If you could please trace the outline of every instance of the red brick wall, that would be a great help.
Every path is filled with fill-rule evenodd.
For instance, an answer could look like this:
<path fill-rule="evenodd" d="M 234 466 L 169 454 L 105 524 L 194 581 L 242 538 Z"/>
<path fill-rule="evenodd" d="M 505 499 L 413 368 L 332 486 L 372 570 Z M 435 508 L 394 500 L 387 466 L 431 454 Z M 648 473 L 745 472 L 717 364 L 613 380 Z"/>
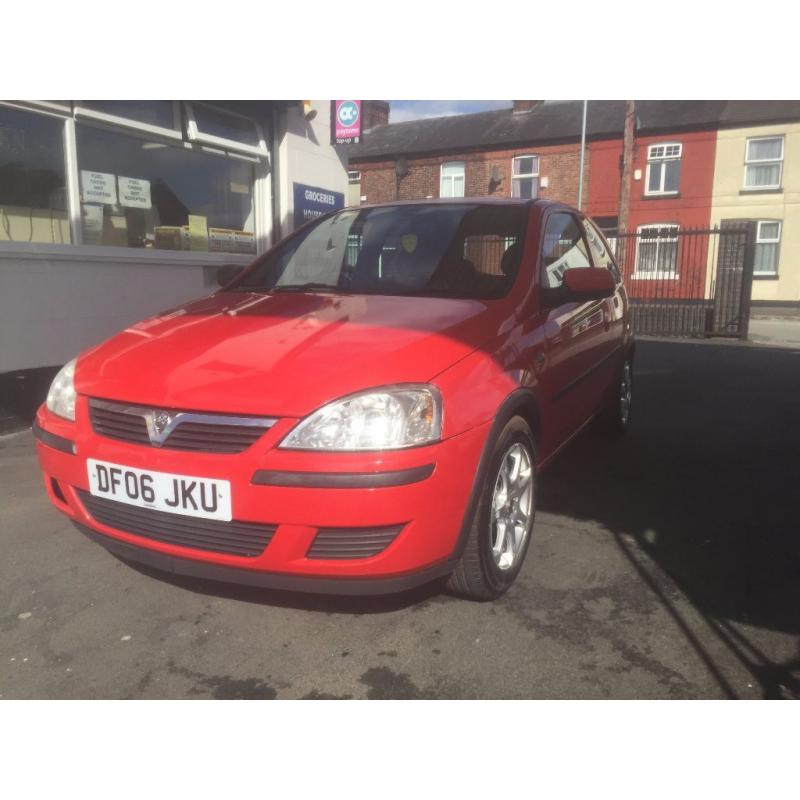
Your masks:
<path fill-rule="evenodd" d="M 361 193 L 369 204 L 397 199 L 423 199 L 427 197 L 439 198 L 440 164 L 449 161 L 465 161 L 465 197 L 510 197 L 512 158 L 518 155 L 538 155 L 540 159 L 540 178 L 548 178 L 548 187 L 539 189 L 539 197 L 565 202 L 573 205 L 577 203 L 580 145 L 575 143 L 565 145 L 529 147 L 468 153 L 450 153 L 407 159 L 409 173 L 399 183 L 399 192 L 396 197 L 395 161 L 373 162 L 350 159 L 350 169 L 361 170 Z M 590 153 L 587 147 L 584 175 L 584 197 L 588 198 L 590 165 Z M 492 171 L 496 166 L 501 178 L 495 185 L 491 181 Z"/>

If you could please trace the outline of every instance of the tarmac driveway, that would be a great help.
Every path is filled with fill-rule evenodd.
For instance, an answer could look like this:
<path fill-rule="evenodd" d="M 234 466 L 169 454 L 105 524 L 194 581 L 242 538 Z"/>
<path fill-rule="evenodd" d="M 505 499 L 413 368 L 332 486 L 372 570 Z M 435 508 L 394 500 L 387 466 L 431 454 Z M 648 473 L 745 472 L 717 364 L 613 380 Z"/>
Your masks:
<path fill-rule="evenodd" d="M 79 534 L 45 500 L 30 432 L 0 438 L 0 696 L 7 698 L 269 698 L 800 697 L 800 528 L 798 466 L 800 451 L 800 351 L 722 344 L 641 341 L 637 353 L 634 421 L 626 441 L 612 442 L 587 435 L 576 441 L 542 479 L 535 536 L 520 580 L 504 598 L 491 604 L 470 604 L 429 588 L 399 597 L 361 600 L 303 596 L 227 586 L 143 572 L 119 561 Z"/>

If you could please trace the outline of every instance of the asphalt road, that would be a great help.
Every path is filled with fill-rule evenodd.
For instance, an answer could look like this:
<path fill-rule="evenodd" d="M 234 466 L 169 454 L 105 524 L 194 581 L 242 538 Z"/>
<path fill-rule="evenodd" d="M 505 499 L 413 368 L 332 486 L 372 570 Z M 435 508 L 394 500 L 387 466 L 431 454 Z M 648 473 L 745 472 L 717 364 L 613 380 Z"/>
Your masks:
<path fill-rule="evenodd" d="M 400 597 L 358 600 L 273 593 L 145 573 L 121 562 L 79 534 L 48 503 L 41 485 L 30 432 L 0 438 L 0 693 L 8 698 L 629 698 L 800 697 L 800 524 L 797 459 L 800 452 L 800 350 L 722 344 L 642 342 L 637 356 L 634 421 L 626 441 L 616 443 L 586 435 L 578 439 L 542 479 L 535 535 L 520 580 L 499 602 L 472 604 L 428 588 Z"/>

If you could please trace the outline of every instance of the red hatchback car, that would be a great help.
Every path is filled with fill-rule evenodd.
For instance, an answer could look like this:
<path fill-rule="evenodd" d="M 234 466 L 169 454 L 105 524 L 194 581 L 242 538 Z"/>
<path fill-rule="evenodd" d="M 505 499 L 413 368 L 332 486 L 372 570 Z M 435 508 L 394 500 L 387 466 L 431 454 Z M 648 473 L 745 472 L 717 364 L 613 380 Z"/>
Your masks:
<path fill-rule="evenodd" d="M 488 600 L 507 590 L 519 572 L 530 540 L 536 504 L 537 473 L 587 424 L 598 416 L 608 430 L 623 432 L 630 416 L 634 346 L 627 297 L 607 241 L 590 220 L 567 206 L 542 201 L 468 200 L 386 204 L 346 209 L 307 223 L 212 295 L 142 321 L 79 356 L 60 371 L 33 425 L 48 496 L 79 528 L 118 556 L 173 572 L 276 588 L 337 593 L 380 593 L 400 590 L 440 578 L 461 595 Z"/>

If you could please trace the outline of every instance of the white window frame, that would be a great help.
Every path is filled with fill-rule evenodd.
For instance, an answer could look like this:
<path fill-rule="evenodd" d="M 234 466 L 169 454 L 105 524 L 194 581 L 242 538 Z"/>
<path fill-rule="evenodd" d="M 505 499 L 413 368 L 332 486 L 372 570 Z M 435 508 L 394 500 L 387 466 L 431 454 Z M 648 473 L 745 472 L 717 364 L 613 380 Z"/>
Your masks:
<path fill-rule="evenodd" d="M 440 176 L 439 197 L 446 199 L 456 199 L 466 196 L 466 161 L 455 160 L 444 162 L 440 165 Z M 446 197 L 442 192 L 443 181 L 446 179 L 453 182 L 457 176 L 451 175 L 444 176 L 444 171 L 446 167 L 450 167 L 456 165 L 460 165 L 463 190 L 462 195 L 457 196 L 452 193 Z"/>
<path fill-rule="evenodd" d="M 514 181 L 517 179 L 528 179 L 526 178 L 536 179 L 536 192 L 532 199 L 538 197 L 539 184 L 538 180 L 540 176 L 540 155 L 531 153 L 529 154 L 522 154 L 512 157 L 511 170 L 511 177 L 510 196 L 514 199 Z M 515 165 L 517 161 L 526 158 L 535 159 L 535 172 L 525 173 L 515 173 Z M 520 195 L 520 199 L 527 199 L 521 197 Z"/>
<path fill-rule="evenodd" d="M 210 104 L 193 101 L 183 101 L 187 120 L 187 138 L 192 142 L 222 148 L 227 151 L 236 151 L 262 157 L 268 157 L 268 148 L 266 139 L 258 122 L 252 118 Z M 254 146 L 234 140 L 205 133 L 199 130 L 194 113 L 194 105 L 207 107 L 217 113 L 246 120 L 246 121 L 254 126 L 258 139 L 258 145 Z"/>
<path fill-rule="evenodd" d="M 753 277 L 776 277 L 779 273 L 778 264 L 780 257 L 780 246 L 782 231 L 782 220 L 772 219 L 764 219 L 757 222 L 756 246 L 760 244 L 773 244 L 777 245 L 777 251 L 776 264 L 774 270 L 770 271 L 753 271 Z M 777 237 L 773 238 L 767 238 L 763 237 L 761 231 L 764 224 L 772 225 L 777 224 L 778 228 Z"/>
<path fill-rule="evenodd" d="M 74 115 L 77 120 L 91 120 L 172 139 L 178 141 L 184 140 L 180 118 L 180 110 L 178 101 L 172 101 L 173 119 L 173 128 L 168 128 L 138 121 L 133 119 L 98 111 L 85 106 L 83 101 L 74 101 Z"/>
<path fill-rule="evenodd" d="M 663 241 L 678 243 L 680 227 L 678 223 L 649 223 L 637 227 L 636 259 L 631 279 L 644 280 L 676 280 L 680 277 L 677 269 L 678 249 L 676 245 L 675 266 L 673 271 L 639 272 L 640 257 L 640 245 L 643 238 L 656 242 L 656 266 L 658 262 L 658 244 Z M 671 230 L 675 232 L 675 237 L 669 236 L 647 237 L 641 235 L 649 230 Z"/>
<path fill-rule="evenodd" d="M 354 185 L 360 183 L 361 179 L 361 170 L 350 170 L 347 172 L 348 180 L 348 185 Z"/>
<path fill-rule="evenodd" d="M 782 185 L 782 180 L 783 166 L 785 151 L 785 138 L 784 134 L 779 134 L 775 135 L 750 137 L 746 138 L 745 152 L 745 161 L 742 190 L 755 192 L 762 191 L 770 191 L 780 189 Z M 776 184 L 752 186 L 747 186 L 747 174 L 749 166 L 754 165 L 775 164 L 779 164 L 779 170 L 778 181 Z M 779 139 L 781 143 L 781 149 L 780 158 L 758 159 L 751 159 L 749 153 L 751 142 L 770 140 Z"/>
<path fill-rule="evenodd" d="M 679 189 L 669 190 L 664 189 L 666 169 L 663 165 L 670 161 L 682 161 L 682 142 L 662 142 L 649 145 L 645 184 L 645 196 L 673 196 L 679 194 Z M 650 190 L 650 178 L 652 165 L 657 165 L 661 170 L 659 189 L 655 190 Z"/>

